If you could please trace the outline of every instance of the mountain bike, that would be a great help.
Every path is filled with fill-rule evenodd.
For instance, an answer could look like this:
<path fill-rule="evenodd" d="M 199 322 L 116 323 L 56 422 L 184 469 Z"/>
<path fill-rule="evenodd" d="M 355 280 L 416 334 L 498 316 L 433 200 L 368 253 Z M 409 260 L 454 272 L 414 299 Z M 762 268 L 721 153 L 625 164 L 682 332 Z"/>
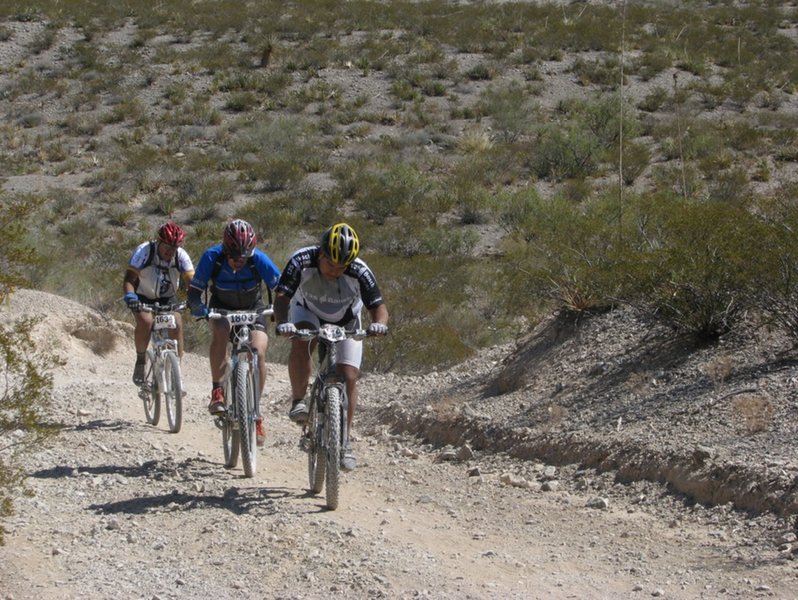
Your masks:
<path fill-rule="evenodd" d="M 251 328 L 259 316 L 274 314 L 271 306 L 261 309 L 246 311 L 211 309 L 207 319 L 226 319 L 230 325 L 230 340 L 228 346 L 228 358 L 223 379 L 225 406 L 225 412 L 215 418 L 215 424 L 221 430 L 225 463 L 226 468 L 236 468 L 240 453 L 245 476 L 253 477 L 256 471 L 257 462 L 256 420 L 260 415 L 259 367 L 257 350 L 251 346 Z"/>
<path fill-rule="evenodd" d="M 318 339 L 318 362 L 316 375 L 311 388 L 307 419 L 299 445 L 308 453 L 308 475 L 310 490 L 317 495 L 324 488 L 327 509 L 334 510 L 339 506 L 340 464 L 349 441 L 349 433 L 347 425 L 348 399 L 345 383 L 336 372 L 336 349 L 338 342 L 349 338 L 361 340 L 368 336 L 367 331 L 362 329 L 348 330 L 336 325 L 326 324 L 317 329 L 299 329 L 293 337 L 308 341 Z"/>
<path fill-rule="evenodd" d="M 141 304 L 139 311 L 153 313 L 153 322 L 150 332 L 150 343 L 146 352 L 145 373 L 145 382 L 140 388 L 139 394 L 144 404 L 144 409 L 147 422 L 156 426 L 160 419 L 161 406 L 165 408 L 169 429 L 173 433 L 178 433 L 182 426 L 182 399 L 184 392 L 177 341 L 169 336 L 169 332 L 177 328 L 176 314 L 186 308 L 185 302 L 166 305 Z"/>

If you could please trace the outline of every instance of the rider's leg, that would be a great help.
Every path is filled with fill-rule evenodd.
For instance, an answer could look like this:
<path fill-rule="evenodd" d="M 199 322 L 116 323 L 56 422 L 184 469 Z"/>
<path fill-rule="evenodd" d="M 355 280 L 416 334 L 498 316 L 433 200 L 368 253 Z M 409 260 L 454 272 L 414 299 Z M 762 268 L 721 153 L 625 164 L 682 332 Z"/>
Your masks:
<path fill-rule="evenodd" d="M 312 370 L 312 353 L 316 343 L 295 339 L 292 343 L 288 359 L 289 378 L 292 391 L 292 403 L 289 413 L 289 418 L 296 423 L 302 424 L 307 421 L 308 407 L 304 400 Z"/>
<path fill-rule="evenodd" d="M 183 322 L 182 317 L 179 313 L 175 313 L 175 318 L 176 328 L 170 331 L 171 338 L 176 340 L 178 345 L 178 356 L 182 362 L 184 343 Z"/>
<path fill-rule="evenodd" d="M 140 312 L 134 312 L 135 322 L 135 326 L 134 341 L 137 354 L 146 352 L 149 342 L 150 332 L 153 320 L 152 313 Z"/>
<path fill-rule="evenodd" d="M 344 441 L 344 446 L 341 464 L 342 470 L 351 471 L 356 467 L 356 460 L 354 452 L 350 444 L 352 434 L 353 420 L 358 398 L 357 383 L 359 375 L 359 368 L 362 361 L 362 341 L 347 339 L 340 343 L 338 347 L 336 372 L 344 378 L 348 400 L 347 409 L 347 437 Z"/>
<path fill-rule="evenodd" d="M 134 338 L 134 343 L 136 351 L 136 361 L 134 366 L 133 381 L 136 385 L 144 385 L 146 355 L 146 351 L 149 343 L 149 337 L 153 319 L 151 313 L 138 312 L 134 312 L 135 323 Z"/>
<path fill-rule="evenodd" d="M 312 351 L 310 347 L 310 342 L 296 339 L 292 341 L 288 362 L 289 377 L 292 393 L 292 398 L 296 400 L 304 398 L 307 389 L 312 368 Z"/>
<path fill-rule="evenodd" d="M 258 383 L 259 395 L 259 400 L 262 395 L 266 379 L 266 354 L 268 347 L 268 336 L 265 331 L 258 329 L 253 329 L 251 333 L 251 345 L 258 353 L 258 371 L 259 379 Z M 260 414 L 256 415 L 256 442 L 259 447 L 265 446 L 266 432 L 263 423 L 263 411 L 261 408 Z"/>
<path fill-rule="evenodd" d="M 344 378 L 348 398 L 347 429 L 352 430 L 353 417 L 355 412 L 357 401 L 357 382 L 359 375 L 359 369 L 362 361 L 363 343 L 364 342 L 352 339 L 348 339 L 341 342 L 338 346 L 336 372 Z"/>
<path fill-rule="evenodd" d="M 225 411 L 223 394 L 222 381 L 226 364 L 227 344 L 229 333 L 229 328 L 227 322 L 223 320 L 211 320 L 212 338 L 209 353 L 209 357 L 212 380 L 212 387 L 211 400 L 208 407 L 209 412 L 213 415 L 219 415 Z"/>
<path fill-rule="evenodd" d="M 258 330 L 253 330 L 251 333 L 251 343 L 253 348 L 257 350 L 258 354 L 259 392 L 262 395 L 266 379 L 266 354 L 268 347 L 268 336 L 265 332 Z"/>
<path fill-rule="evenodd" d="M 213 385 L 221 383 L 224 373 L 227 357 L 227 346 L 229 334 L 229 327 L 226 321 L 222 319 L 208 321 L 212 324 L 212 337 L 209 352 L 210 367 Z"/>
<path fill-rule="evenodd" d="M 359 368 L 350 365 L 340 364 L 337 367 L 337 372 L 343 377 L 345 382 L 348 400 L 347 409 L 347 430 L 351 432 L 352 430 L 353 419 L 357 403 L 357 382 L 359 375 Z"/>

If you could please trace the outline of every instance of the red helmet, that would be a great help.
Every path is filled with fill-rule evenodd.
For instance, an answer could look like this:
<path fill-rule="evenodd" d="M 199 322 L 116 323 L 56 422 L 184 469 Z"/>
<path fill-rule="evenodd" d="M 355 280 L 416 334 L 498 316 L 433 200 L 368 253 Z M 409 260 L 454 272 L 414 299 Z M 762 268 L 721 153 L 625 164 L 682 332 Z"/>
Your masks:
<path fill-rule="evenodd" d="M 249 257 L 253 254 L 257 241 L 257 237 L 251 225 L 247 222 L 241 219 L 237 219 L 230 222 L 226 227 L 224 231 L 223 242 L 223 247 L 226 254 L 232 258 Z"/>
<path fill-rule="evenodd" d="M 167 221 L 158 229 L 158 237 L 159 241 L 165 244 L 177 247 L 183 244 L 185 237 L 185 231 L 177 224 L 171 221 Z"/>

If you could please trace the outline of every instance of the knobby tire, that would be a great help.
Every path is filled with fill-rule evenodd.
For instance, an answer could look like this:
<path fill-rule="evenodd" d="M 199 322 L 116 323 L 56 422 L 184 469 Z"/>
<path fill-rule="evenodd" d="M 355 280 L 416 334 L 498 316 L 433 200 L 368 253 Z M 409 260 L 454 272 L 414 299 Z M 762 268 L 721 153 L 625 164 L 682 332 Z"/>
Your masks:
<path fill-rule="evenodd" d="M 326 462 L 325 494 L 327 508 L 331 510 L 337 509 L 339 502 L 339 483 L 341 448 L 341 392 L 339 388 L 334 386 L 330 386 L 325 389 L 325 402 Z"/>
<path fill-rule="evenodd" d="M 222 433 L 225 464 L 225 468 L 235 468 L 238 462 L 240 447 L 240 437 L 236 422 L 233 417 L 232 388 L 231 381 L 235 376 L 235 374 L 230 375 L 230 364 L 228 364 L 226 372 L 228 375 L 224 387 L 224 393 L 226 412 L 220 417 L 222 420 Z"/>
<path fill-rule="evenodd" d="M 310 489 L 315 495 L 322 491 L 324 485 L 326 469 L 326 459 L 323 440 L 324 429 L 321 422 L 323 414 L 319 412 L 319 407 L 315 399 L 316 398 L 315 389 L 311 393 L 307 429 L 307 435 L 309 436 L 308 459 L 308 476 Z"/>
<path fill-rule="evenodd" d="M 145 375 L 149 383 L 149 390 L 142 394 L 146 421 L 156 427 L 160 419 L 160 415 L 162 394 L 160 388 L 160 375 L 155 368 L 155 355 L 152 349 L 146 350 Z"/>
<path fill-rule="evenodd" d="M 246 360 L 240 360 L 237 365 L 236 376 L 235 399 L 243 467 L 245 477 L 253 477 L 255 473 L 257 453 L 255 423 L 255 397 L 256 389 L 253 370 L 250 363 Z"/>
<path fill-rule="evenodd" d="M 164 399 L 167 418 L 170 432 L 174 433 L 178 433 L 182 426 L 182 398 L 183 394 L 181 372 L 179 357 L 172 352 L 167 352 L 164 361 L 164 379 L 165 383 L 164 392 Z"/>

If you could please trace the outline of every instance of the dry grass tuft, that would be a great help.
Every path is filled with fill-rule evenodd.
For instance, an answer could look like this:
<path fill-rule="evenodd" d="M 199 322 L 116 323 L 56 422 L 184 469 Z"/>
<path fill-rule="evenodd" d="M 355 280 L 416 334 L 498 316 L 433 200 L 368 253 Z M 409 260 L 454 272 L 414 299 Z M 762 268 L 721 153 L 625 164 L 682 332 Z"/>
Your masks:
<path fill-rule="evenodd" d="M 717 389 L 727 380 L 731 373 L 733 368 L 733 362 L 731 358 L 728 354 L 723 354 L 707 364 L 705 369 L 707 374 L 712 382 L 714 387 Z"/>
<path fill-rule="evenodd" d="M 743 422 L 746 431 L 750 434 L 761 432 L 767 430 L 773 417 L 775 410 L 774 404 L 766 395 L 759 393 L 741 395 L 734 400 L 732 407 L 733 411 Z"/>

